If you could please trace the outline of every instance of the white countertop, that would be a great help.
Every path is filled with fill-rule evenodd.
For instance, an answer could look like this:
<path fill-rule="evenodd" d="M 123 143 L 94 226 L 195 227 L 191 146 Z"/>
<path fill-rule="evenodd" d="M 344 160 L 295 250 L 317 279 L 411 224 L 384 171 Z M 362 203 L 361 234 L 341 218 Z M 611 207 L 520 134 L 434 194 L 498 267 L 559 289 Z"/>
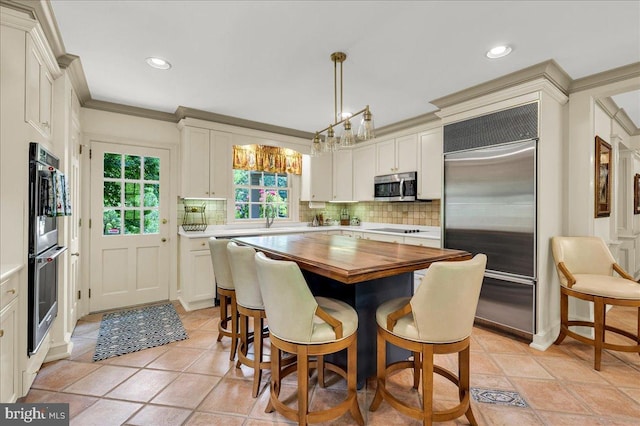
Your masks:
<path fill-rule="evenodd" d="M 24 265 L 20 264 L 1 264 L 0 267 L 0 281 L 4 281 L 5 280 L 22 269 Z"/>
<path fill-rule="evenodd" d="M 338 226 L 340 225 L 311 227 L 306 223 L 297 223 L 273 224 L 271 228 L 261 227 L 256 227 L 254 223 L 250 226 L 234 225 L 209 225 L 205 231 L 184 231 L 180 226 L 178 234 L 183 237 L 190 238 L 229 237 L 268 235 L 293 233 L 316 232 L 339 230 L 345 230 L 357 232 L 366 232 L 383 234 L 388 235 L 397 235 L 429 239 L 440 239 L 440 227 L 397 224 L 391 224 L 366 222 L 358 226 Z M 408 229 L 418 229 L 422 232 L 412 233 L 400 233 L 379 231 L 375 230 L 381 228 Z"/>

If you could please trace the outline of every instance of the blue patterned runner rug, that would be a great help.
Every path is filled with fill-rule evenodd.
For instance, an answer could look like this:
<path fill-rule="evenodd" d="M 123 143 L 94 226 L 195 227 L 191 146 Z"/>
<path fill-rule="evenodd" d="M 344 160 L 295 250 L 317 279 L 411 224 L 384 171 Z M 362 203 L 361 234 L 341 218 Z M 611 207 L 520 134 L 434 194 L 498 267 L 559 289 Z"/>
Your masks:
<path fill-rule="evenodd" d="M 93 361 L 97 361 L 167 344 L 176 341 L 187 339 L 188 337 L 180 319 L 171 302 L 163 305 L 150 306 L 137 309 L 105 314 L 101 323 Z"/>

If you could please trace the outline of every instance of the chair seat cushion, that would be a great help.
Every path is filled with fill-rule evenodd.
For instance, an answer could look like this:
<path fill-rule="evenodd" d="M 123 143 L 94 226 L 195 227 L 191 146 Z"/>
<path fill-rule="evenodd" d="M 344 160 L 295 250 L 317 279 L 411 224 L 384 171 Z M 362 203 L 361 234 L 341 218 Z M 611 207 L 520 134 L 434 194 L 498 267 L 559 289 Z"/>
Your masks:
<path fill-rule="evenodd" d="M 317 304 L 330 315 L 342 322 L 343 328 L 343 339 L 351 335 L 356 332 L 358 325 L 358 317 L 356 311 L 351 306 L 344 302 L 335 299 L 322 297 L 316 297 Z M 314 322 L 311 338 L 311 343 L 325 343 L 337 340 L 333 328 L 323 320 L 316 316 Z M 299 343 L 310 343 L 308 342 L 296 342 Z"/>
<path fill-rule="evenodd" d="M 403 297 L 390 300 L 382 304 L 377 308 L 376 315 L 377 324 L 382 328 L 399 337 L 416 341 L 420 341 L 418 330 L 415 323 L 414 318 L 412 313 L 405 315 L 398 320 L 393 330 L 387 330 L 387 318 L 389 314 L 405 306 L 411 299 L 411 297 Z"/>
<path fill-rule="evenodd" d="M 630 280 L 614 276 L 586 274 L 575 274 L 576 283 L 570 289 L 582 293 L 612 298 L 640 300 L 640 284 Z"/>

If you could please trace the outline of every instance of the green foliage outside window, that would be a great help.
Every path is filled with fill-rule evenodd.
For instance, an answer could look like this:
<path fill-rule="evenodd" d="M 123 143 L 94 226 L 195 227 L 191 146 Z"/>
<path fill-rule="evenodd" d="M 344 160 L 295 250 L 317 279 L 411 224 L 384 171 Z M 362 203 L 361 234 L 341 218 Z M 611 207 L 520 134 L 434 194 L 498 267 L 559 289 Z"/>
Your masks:
<path fill-rule="evenodd" d="M 261 219 L 265 218 L 265 211 L 271 217 L 272 214 L 279 218 L 289 218 L 290 198 L 289 177 L 285 174 L 238 170 L 234 170 L 235 216 L 236 219 Z"/>

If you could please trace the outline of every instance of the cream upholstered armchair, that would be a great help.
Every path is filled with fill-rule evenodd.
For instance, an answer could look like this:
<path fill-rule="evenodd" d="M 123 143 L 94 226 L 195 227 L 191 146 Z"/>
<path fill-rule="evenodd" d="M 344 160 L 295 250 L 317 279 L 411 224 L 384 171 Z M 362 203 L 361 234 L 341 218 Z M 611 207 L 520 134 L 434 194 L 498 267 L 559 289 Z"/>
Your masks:
<path fill-rule="evenodd" d="M 640 352 L 640 285 L 617 263 L 603 240 L 598 237 L 564 237 L 558 236 L 552 238 L 552 250 L 561 286 L 560 312 L 561 316 L 560 334 L 554 344 L 560 344 L 567 335 L 586 344 L 594 346 L 594 368 L 600 371 L 601 363 L 602 349 L 627 352 Z M 606 305 L 629 306 L 638 308 L 638 328 L 635 335 L 625 330 L 606 325 Z M 568 296 L 593 302 L 594 321 L 586 321 L 568 320 Z M 629 338 L 635 344 L 627 345 L 607 343 L 605 338 L 606 330 Z M 585 326 L 594 328 L 594 339 L 586 337 L 571 330 L 571 326 Z"/>
<path fill-rule="evenodd" d="M 470 338 L 486 265 L 487 257 L 483 254 L 477 254 L 473 259 L 465 261 L 437 262 L 430 266 L 414 296 L 394 299 L 381 304 L 376 311 L 377 329 L 377 389 L 370 407 L 371 412 L 377 410 L 383 400 L 404 414 L 422 421 L 424 425 L 455 419 L 464 414 L 472 425 L 477 425 L 470 404 Z M 386 386 L 386 378 L 389 373 L 412 367 L 414 376 L 414 388 L 418 389 L 422 372 L 422 407 L 411 406 L 395 397 Z M 441 375 L 458 386 L 460 404 L 443 411 L 433 411 L 433 393 L 434 373 Z M 386 342 L 413 352 L 414 360 L 399 361 L 386 365 Z M 458 375 L 434 363 L 434 354 L 443 354 L 458 353 Z"/>
<path fill-rule="evenodd" d="M 300 424 L 326 422 L 339 417 L 349 411 L 358 425 L 363 425 L 364 421 L 358 405 L 356 390 L 356 371 L 357 337 L 358 317 L 356 311 L 346 303 L 334 299 L 313 296 L 296 262 L 272 260 L 259 251 L 255 256 L 258 279 L 269 326 L 271 345 L 271 374 L 270 401 L 266 411 L 270 413 L 274 409 L 283 416 Z M 338 374 L 347 380 L 347 395 L 343 401 L 332 407 L 317 411 L 309 411 L 309 370 L 316 367 L 319 386 L 324 387 L 324 373 L 326 369 Z M 286 376 L 297 371 L 298 393 L 297 408 L 289 407 L 284 400 L 279 399 L 282 379 Z M 343 350 L 347 349 L 347 363 L 346 370 L 324 360 L 323 356 Z M 283 367 L 281 352 L 297 355 L 297 363 Z M 315 361 L 308 359 L 315 356 Z"/>
<path fill-rule="evenodd" d="M 230 361 L 235 358 L 239 336 L 237 328 L 238 320 L 235 289 L 228 259 L 227 244 L 231 241 L 227 239 L 217 239 L 212 236 L 209 241 L 210 252 L 217 286 L 217 291 L 220 302 L 220 321 L 218 325 L 219 334 L 216 341 L 220 342 L 223 336 L 231 338 Z"/>

